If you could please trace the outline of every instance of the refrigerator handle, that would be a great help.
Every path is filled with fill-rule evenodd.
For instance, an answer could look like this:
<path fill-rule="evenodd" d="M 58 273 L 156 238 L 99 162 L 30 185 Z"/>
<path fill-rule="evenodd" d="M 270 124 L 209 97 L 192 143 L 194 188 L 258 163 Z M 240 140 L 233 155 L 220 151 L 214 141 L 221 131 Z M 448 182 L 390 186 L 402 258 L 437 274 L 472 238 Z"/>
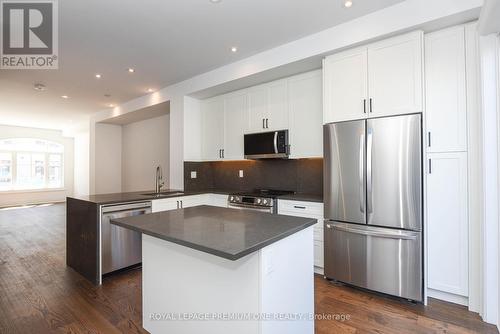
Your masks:
<path fill-rule="evenodd" d="M 365 137 L 363 132 L 360 136 L 359 147 L 359 185 L 360 207 L 360 211 L 365 214 L 365 203 L 364 180 L 364 151 Z"/>
<path fill-rule="evenodd" d="M 373 129 L 369 128 L 367 130 L 367 165 L 366 169 L 367 177 L 366 175 L 367 181 L 367 209 L 368 213 L 372 213 L 373 209 L 372 204 L 372 156 L 373 134 Z"/>
<path fill-rule="evenodd" d="M 397 239 L 410 240 L 416 240 L 417 236 L 415 232 L 411 232 L 398 230 L 390 231 L 376 231 L 372 230 L 364 229 L 353 228 L 341 225 L 331 224 L 326 224 L 327 229 L 333 229 L 344 232 L 363 235 L 376 237 Z"/>

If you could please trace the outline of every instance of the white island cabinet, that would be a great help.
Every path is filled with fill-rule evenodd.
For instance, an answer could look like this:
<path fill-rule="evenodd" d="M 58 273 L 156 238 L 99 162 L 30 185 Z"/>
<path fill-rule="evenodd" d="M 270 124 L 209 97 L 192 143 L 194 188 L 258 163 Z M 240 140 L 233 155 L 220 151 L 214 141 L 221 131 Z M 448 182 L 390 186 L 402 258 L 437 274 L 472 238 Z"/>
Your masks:
<path fill-rule="evenodd" d="M 142 316 L 144 329 L 153 334 L 173 333 L 194 334 L 314 334 L 313 225 L 317 220 L 304 218 L 275 215 L 265 213 L 208 206 L 193 207 L 113 220 L 113 224 L 142 233 Z"/>

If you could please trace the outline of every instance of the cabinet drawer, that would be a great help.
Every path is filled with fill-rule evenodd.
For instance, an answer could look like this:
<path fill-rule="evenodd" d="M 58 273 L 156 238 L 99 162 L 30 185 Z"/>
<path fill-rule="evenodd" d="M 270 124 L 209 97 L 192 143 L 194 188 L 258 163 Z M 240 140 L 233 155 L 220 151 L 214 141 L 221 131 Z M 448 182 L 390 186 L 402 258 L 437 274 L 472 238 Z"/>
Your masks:
<path fill-rule="evenodd" d="M 296 216 L 312 218 L 316 218 L 323 217 L 323 203 L 308 202 L 298 201 L 282 200 L 278 200 L 278 210 L 279 214 L 286 214 Z"/>

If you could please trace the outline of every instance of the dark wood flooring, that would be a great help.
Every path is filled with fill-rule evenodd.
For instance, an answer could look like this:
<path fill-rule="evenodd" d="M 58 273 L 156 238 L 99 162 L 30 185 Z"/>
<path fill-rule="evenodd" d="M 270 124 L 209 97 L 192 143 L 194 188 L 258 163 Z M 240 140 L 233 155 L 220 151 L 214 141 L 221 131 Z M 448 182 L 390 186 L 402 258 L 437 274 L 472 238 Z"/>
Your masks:
<path fill-rule="evenodd" d="M 63 203 L 51 206 L 9 210 L 0 210 L 0 333 L 144 333 L 141 324 L 141 270 L 134 270 L 105 279 L 101 287 L 96 287 L 65 265 L 65 208 Z M 478 315 L 467 311 L 464 307 L 432 299 L 429 306 L 416 305 L 359 291 L 348 287 L 338 286 L 315 277 L 316 313 L 345 315 L 350 317 L 346 320 L 316 320 L 316 333 L 498 333 L 495 327 L 482 322 Z"/>

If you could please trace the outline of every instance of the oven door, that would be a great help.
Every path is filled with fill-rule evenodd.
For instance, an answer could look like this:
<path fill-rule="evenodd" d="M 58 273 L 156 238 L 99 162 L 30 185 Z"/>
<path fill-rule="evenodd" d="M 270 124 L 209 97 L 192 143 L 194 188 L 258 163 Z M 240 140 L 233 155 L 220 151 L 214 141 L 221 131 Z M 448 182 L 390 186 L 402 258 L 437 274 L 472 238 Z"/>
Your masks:
<path fill-rule="evenodd" d="M 242 204 L 228 203 L 228 208 L 243 210 L 259 211 L 260 212 L 274 213 L 274 211 L 273 207 L 263 207 L 248 205 Z"/>

